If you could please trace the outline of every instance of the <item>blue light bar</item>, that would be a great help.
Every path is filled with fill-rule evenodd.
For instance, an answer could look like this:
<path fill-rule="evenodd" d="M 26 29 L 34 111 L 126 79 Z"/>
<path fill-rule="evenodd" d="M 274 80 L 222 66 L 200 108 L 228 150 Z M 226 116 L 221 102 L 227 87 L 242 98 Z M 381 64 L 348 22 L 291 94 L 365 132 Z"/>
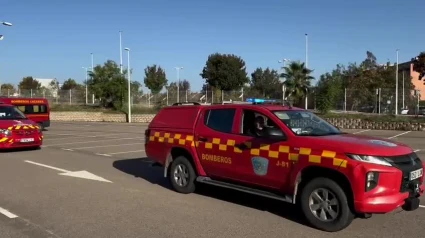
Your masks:
<path fill-rule="evenodd" d="M 253 98 L 247 98 L 246 100 L 247 102 L 258 103 L 263 103 L 278 102 L 278 101 L 273 99 L 269 99 Z"/>

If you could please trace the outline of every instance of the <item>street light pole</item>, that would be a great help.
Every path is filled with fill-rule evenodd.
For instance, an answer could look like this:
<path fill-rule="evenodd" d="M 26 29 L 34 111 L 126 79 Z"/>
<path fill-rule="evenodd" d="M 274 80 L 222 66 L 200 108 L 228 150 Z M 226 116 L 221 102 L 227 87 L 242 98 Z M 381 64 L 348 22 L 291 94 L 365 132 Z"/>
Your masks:
<path fill-rule="evenodd" d="M 177 71 L 177 103 L 179 103 L 179 91 L 180 87 L 179 89 L 180 83 L 180 70 L 184 68 L 182 67 L 175 67 L 175 68 Z"/>
<path fill-rule="evenodd" d="M 399 49 L 397 49 L 396 52 L 396 81 L 395 98 L 395 115 L 398 115 L 398 73 L 399 57 Z"/>
<path fill-rule="evenodd" d="M 128 72 L 127 71 L 128 75 L 128 120 L 130 124 L 132 120 L 131 119 L 131 76 L 130 59 L 130 50 L 129 48 L 125 48 L 125 49 L 127 52 L 128 60 L 128 64 L 127 68 Z"/>
<path fill-rule="evenodd" d="M 91 55 L 91 69 L 94 70 L 94 56 L 92 52 Z"/>
<path fill-rule="evenodd" d="M 283 95 L 282 96 L 282 100 L 285 101 L 285 95 L 286 89 L 284 84 L 286 80 L 286 79 L 285 77 L 282 83 L 282 91 Z M 291 60 L 289 59 L 284 58 L 284 59 L 278 61 L 278 63 L 283 63 L 283 65 L 282 70 L 284 74 L 285 72 L 285 62 L 289 62 Z"/>
<path fill-rule="evenodd" d="M 306 32 L 305 37 L 305 65 L 306 69 L 308 69 L 308 35 Z M 305 103 L 305 108 L 307 111 L 308 107 L 308 103 L 307 90 L 306 88 Z"/>
<path fill-rule="evenodd" d="M 8 22 L 1 22 L 2 25 L 10 27 L 12 26 L 12 23 Z M 0 97 L 2 94 L 1 87 L 2 85 L 0 81 L 0 83 Z M 4 35 L 0 35 L 0 41 L 4 39 Z"/>
<path fill-rule="evenodd" d="M 83 67 L 81 68 L 85 69 L 85 102 L 87 106 L 88 102 L 88 81 L 87 83 L 88 79 L 88 69 L 91 69 L 91 67 Z"/>
<path fill-rule="evenodd" d="M 402 97 L 403 103 L 402 101 L 403 109 L 404 111 L 405 107 L 405 73 L 403 69 L 402 74 Z"/>
<path fill-rule="evenodd" d="M 119 35 L 120 47 L 120 72 L 122 75 L 123 71 L 123 62 L 121 61 L 123 61 L 122 57 L 123 59 L 122 54 L 122 31 L 119 31 Z"/>

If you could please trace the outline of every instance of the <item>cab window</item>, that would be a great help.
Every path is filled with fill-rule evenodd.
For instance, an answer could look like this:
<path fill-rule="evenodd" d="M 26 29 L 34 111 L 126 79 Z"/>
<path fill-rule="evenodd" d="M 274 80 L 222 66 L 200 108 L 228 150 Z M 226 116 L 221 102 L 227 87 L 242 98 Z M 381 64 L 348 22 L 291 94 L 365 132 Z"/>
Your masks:
<path fill-rule="evenodd" d="M 204 119 L 204 124 L 208 127 L 214 130 L 221 132 L 228 133 L 232 133 L 233 124 L 235 115 L 236 109 L 211 109 L 206 112 Z"/>
<path fill-rule="evenodd" d="M 271 119 L 263 114 L 253 110 L 249 110 L 245 109 L 244 111 L 243 109 L 242 121 L 240 130 L 240 134 L 253 137 L 261 137 L 262 135 L 263 130 L 269 128 L 273 128 L 281 130 Z"/>

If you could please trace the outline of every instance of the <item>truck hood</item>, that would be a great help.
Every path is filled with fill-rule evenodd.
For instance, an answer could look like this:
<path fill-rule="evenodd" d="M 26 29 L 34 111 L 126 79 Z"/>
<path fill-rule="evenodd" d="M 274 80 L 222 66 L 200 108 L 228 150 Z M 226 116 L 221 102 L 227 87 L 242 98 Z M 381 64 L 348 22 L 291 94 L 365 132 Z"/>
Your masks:
<path fill-rule="evenodd" d="M 411 148 L 408 145 L 391 140 L 377 137 L 360 135 L 348 134 L 343 134 L 339 135 L 335 135 L 314 137 L 309 137 L 313 140 L 309 142 L 318 145 L 321 149 L 325 148 L 342 153 L 347 153 L 363 155 L 380 156 L 392 156 L 405 155 L 413 152 Z"/>
<path fill-rule="evenodd" d="M 33 121 L 28 119 L 23 119 L 21 120 L 0 120 L 0 129 L 7 129 L 12 126 L 16 126 L 21 125 L 21 126 L 28 125 L 35 125 L 37 124 Z"/>

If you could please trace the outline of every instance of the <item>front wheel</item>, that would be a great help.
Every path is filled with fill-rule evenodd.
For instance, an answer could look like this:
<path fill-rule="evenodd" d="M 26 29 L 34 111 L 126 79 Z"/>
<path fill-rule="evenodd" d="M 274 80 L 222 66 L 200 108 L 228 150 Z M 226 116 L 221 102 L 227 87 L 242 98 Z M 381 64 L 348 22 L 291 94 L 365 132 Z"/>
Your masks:
<path fill-rule="evenodd" d="M 177 192 L 185 194 L 192 193 L 195 191 L 195 184 L 196 174 L 194 169 L 190 161 L 184 156 L 178 156 L 172 163 L 169 172 L 169 178 L 172 186 Z"/>
<path fill-rule="evenodd" d="M 301 192 L 300 204 L 304 215 L 310 224 L 316 228 L 324 231 L 333 232 L 342 230 L 349 226 L 355 217 L 350 208 L 347 196 L 342 188 L 333 180 L 326 178 L 315 178 L 307 183 Z"/>

